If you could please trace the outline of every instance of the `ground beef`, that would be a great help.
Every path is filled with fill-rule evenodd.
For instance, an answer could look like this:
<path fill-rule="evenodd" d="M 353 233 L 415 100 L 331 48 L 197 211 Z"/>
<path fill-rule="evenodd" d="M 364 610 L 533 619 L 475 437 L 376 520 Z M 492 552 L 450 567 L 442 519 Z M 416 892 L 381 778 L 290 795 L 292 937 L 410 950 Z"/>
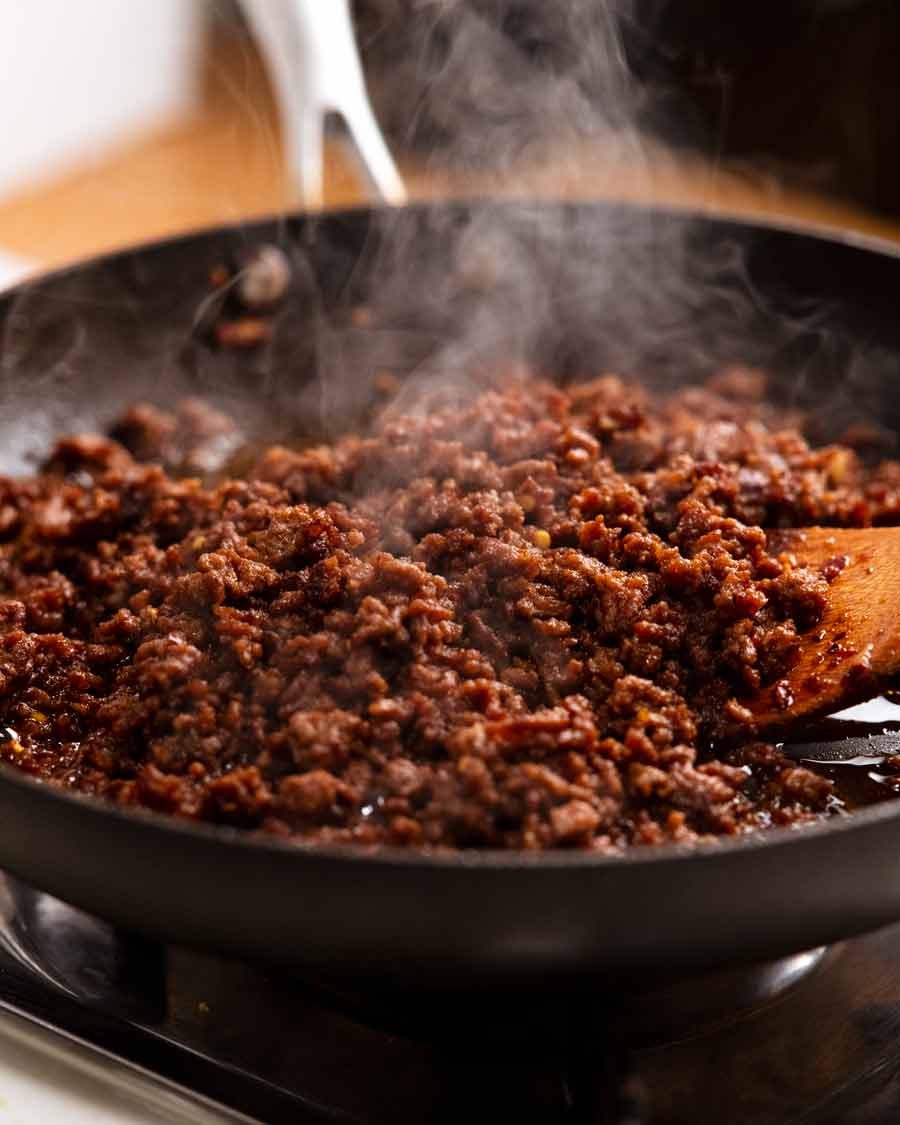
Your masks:
<path fill-rule="evenodd" d="M 389 408 L 368 433 L 314 449 L 268 448 L 239 477 L 211 476 L 213 459 L 237 448 L 234 426 L 194 401 L 172 414 L 143 404 L 132 408 L 106 437 L 82 436 L 61 440 L 38 476 L 0 480 L 0 756 L 55 785 L 170 814 L 315 841 L 436 848 L 576 848 L 615 853 L 631 845 L 702 840 L 819 818 L 836 807 L 832 784 L 755 740 L 743 698 L 763 684 L 776 683 L 795 658 L 799 632 L 816 625 L 828 600 L 828 578 L 768 554 L 764 528 L 894 522 L 900 512 L 900 464 L 867 468 L 849 446 L 810 447 L 794 419 L 765 404 L 765 381 L 755 372 L 735 371 L 662 399 L 610 377 L 564 391 L 536 380 L 486 392 L 468 403 L 403 414 Z"/>

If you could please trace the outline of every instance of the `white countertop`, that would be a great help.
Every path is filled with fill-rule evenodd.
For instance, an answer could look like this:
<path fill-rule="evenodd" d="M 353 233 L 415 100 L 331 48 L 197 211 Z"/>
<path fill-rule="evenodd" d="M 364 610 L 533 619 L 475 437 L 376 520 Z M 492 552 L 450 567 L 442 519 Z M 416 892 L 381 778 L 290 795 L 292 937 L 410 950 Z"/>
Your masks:
<path fill-rule="evenodd" d="M 248 1125 L 249 1119 L 225 1110 L 104 1053 L 10 1011 L 0 1010 L 0 1125 L 42 1125 L 60 1122 L 71 1125 Z"/>
<path fill-rule="evenodd" d="M 0 293 L 35 271 L 32 264 L 17 256 L 8 253 L 0 249 Z"/>

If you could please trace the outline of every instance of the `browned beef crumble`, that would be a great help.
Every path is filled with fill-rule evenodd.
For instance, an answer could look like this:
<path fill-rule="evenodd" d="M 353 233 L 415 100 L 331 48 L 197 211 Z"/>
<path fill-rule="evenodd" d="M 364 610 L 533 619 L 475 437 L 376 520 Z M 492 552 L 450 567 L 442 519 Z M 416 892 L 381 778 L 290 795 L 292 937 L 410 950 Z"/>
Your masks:
<path fill-rule="evenodd" d="M 900 516 L 900 464 L 867 469 L 850 447 L 810 448 L 795 423 L 764 404 L 764 381 L 753 372 L 733 371 L 663 400 L 610 376 L 565 392 L 538 381 L 485 393 L 475 401 L 416 415 L 385 414 L 370 433 L 317 449 L 268 448 L 242 478 L 202 482 L 216 454 L 235 448 L 234 433 L 221 416 L 193 402 L 171 415 L 145 405 L 133 408 L 107 437 L 62 439 L 39 476 L 0 480 L 0 753 L 5 760 L 58 785 L 185 817 L 320 841 L 432 847 L 578 848 L 615 852 L 629 845 L 701 840 L 819 818 L 836 806 L 831 782 L 788 761 L 775 747 L 753 742 L 741 696 L 784 675 L 796 649 L 798 631 L 815 626 L 827 601 L 827 578 L 767 554 L 764 527 L 889 522 Z M 723 758 L 710 751 L 711 739 L 744 728 L 743 746 Z"/>

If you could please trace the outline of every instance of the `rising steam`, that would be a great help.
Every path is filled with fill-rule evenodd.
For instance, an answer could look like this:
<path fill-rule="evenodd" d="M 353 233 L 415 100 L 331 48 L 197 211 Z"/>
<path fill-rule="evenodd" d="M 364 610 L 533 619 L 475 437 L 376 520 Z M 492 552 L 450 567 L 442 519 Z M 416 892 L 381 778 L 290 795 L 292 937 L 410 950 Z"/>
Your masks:
<path fill-rule="evenodd" d="M 494 187 L 521 197 L 514 203 L 481 202 L 317 221 L 302 226 L 282 222 L 262 233 L 246 229 L 29 288 L 0 308 L 0 438 L 4 468 L 21 468 L 26 450 L 47 447 L 49 433 L 101 425 L 138 396 L 168 404 L 179 394 L 201 391 L 272 441 L 292 429 L 327 437 L 357 423 L 374 400 L 373 377 L 387 370 L 402 380 L 401 406 L 425 410 L 435 397 L 466 397 L 485 382 L 523 368 L 566 380 L 613 370 L 658 386 L 702 379 L 726 363 L 763 365 L 781 376 L 784 399 L 831 403 L 841 420 L 883 409 L 892 354 L 867 344 L 836 302 L 774 299 L 765 240 L 738 228 L 716 228 L 645 207 L 572 205 L 545 201 L 586 149 L 637 173 L 657 157 L 661 134 L 680 141 L 690 118 L 671 93 L 639 80 L 629 67 L 628 39 L 651 36 L 662 3 L 630 0 L 358 0 L 360 34 L 375 101 L 396 146 L 414 150 L 420 163 L 489 174 Z M 211 270 L 261 241 L 277 241 L 291 260 L 293 284 L 269 338 L 252 352 L 218 352 L 196 329 L 198 311 L 209 305 Z M 541 169 L 544 200 L 531 199 L 522 168 Z M 792 288 L 819 281 L 808 272 Z"/>

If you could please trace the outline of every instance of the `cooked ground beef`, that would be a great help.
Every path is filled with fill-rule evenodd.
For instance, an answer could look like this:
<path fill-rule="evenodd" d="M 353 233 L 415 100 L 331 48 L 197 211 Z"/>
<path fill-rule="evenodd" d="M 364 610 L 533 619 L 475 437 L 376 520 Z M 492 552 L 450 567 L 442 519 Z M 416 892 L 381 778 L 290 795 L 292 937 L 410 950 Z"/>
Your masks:
<path fill-rule="evenodd" d="M 630 845 L 699 840 L 818 818 L 837 806 L 831 782 L 789 761 L 774 747 L 755 742 L 742 696 L 785 675 L 801 632 L 818 623 L 828 596 L 828 578 L 768 554 L 763 527 L 890 522 L 900 516 L 900 464 L 866 468 L 849 446 L 810 447 L 795 423 L 765 404 L 765 381 L 754 372 L 730 371 L 705 386 L 658 399 L 611 376 L 564 391 L 536 380 L 487 392 L 474 401 L 414 414 L 387 410 L 367 436 L 350 436 L 324 448 L 268 448 L 239 479 L 209 476 L 215 456 L 235 450 L 235 429 L 209 408 L 189 401 L 174 414 L 136 405 L 106 437 L 82 436 L 60 440 L 40 475 L 0 481 L 0 752 L 4 760 L 51 782 L 132 806 L 316 841 L 440 848 L 577 848 L 616 852 Z M 739 749 L 716 754 L 727 735 Z"/>

